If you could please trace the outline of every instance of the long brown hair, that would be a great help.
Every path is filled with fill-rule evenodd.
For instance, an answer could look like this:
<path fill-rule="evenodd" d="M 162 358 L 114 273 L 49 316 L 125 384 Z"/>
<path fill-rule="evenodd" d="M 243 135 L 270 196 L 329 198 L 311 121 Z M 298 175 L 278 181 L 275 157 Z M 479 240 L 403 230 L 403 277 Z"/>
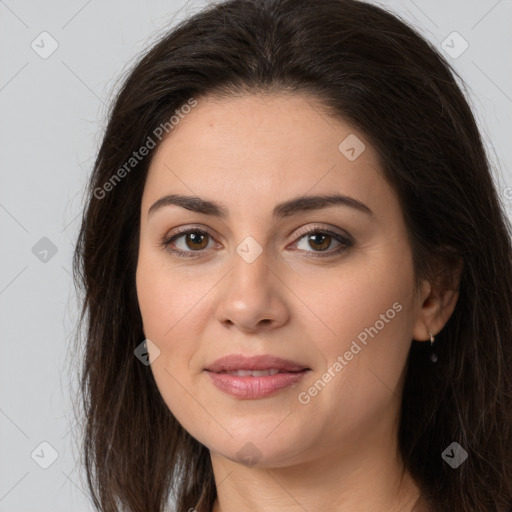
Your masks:
<path fill-rule="evenodd" d="M 128 75 L 114 102 L 87 191 L 87 202 L 74 255 L 74 277 L 84 296 L 78 329 L 84 325 L 81 395 L 85 421 L 83 452 L 89 488 L 98 511 L 159 512 L 172 500 L 179 512 L 194 508 L 210 512 L 216 492 L 208 449 L 189 435 L 174 418 L 158 392 L 150 367 L 142 364 L 133 354 L 144 338 L 135 287 L 141 199 L 151 155 L 126 168 L 126 161 L 151 138 L 158 145 L 155 129 L 167 123 L 174 112 L 193 98 L 261 91 L 306 93 L 320 99 L 331 114 L 357 126 L 380 153 L 386 177 L 398 193 L 411 241 L 417 279 L 432 278 L 439 263 L 463 259 L 458 304 L 445 327 L 436 337 L 438 362 L 432 366 L 425 352 L 426 343 L 411 342 L 400 418 L 399 447 L 407 468 L 436 512 L 510 512 L 512 508 L 512 304 L 511 231 L 492 180 L 490 169 L 475 119 L 456 80 L 457 75 L 444 58 L 415 31 L 393 15 L 376 6 L 354 0 L 232 0 L 211 6 L 177 25 L 144 54 Z M 454 441 L 467 451 L 468 459 L 455 470 L 440 455 Z"/>

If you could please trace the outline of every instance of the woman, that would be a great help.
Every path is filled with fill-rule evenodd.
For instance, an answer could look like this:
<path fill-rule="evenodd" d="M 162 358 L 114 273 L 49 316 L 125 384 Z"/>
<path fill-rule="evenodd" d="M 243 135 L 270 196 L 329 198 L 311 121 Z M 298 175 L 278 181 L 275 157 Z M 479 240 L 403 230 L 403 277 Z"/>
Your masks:
<path fill-rule="evenodd" d="M 510 512 L 512 508 L 512 330 L 510 229 L 499 202 L 475 120 L 447 62 L 413 30 L 383 9 L 354 0 L 232 0 L 209 8 L 181 23 L 144 55 L 127 78 L 115 102 L 90 182 L 88 201 L 75 254 L 75 277 L 85 292 L 82 319 L 87 326 L 82 388 L 86 424 L 84 450 L 89 487 L 97 510 L 160 511 L 170 502 L 176 511 L 272 510 Z"/>

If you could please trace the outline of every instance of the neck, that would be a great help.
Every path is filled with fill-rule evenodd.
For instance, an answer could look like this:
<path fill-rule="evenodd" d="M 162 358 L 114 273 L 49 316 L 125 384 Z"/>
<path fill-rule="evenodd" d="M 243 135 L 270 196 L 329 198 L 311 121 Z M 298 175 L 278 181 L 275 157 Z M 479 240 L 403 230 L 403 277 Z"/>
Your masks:
<path fill-rule="evenodd" d="M 403 463 L 398 454 L 395 431 L 391 431 L 388 439 L 380 437 L 374 441 L 358 432 L 358 443 L 347 443 L 348 449 L 338 450 L 328 449 L 296 464 L 277 467 L 272 463 L 250 467 L 244 466 L 211 451 L 211 458 L 218 494 L 211 512 L 276 512 L 284 509 L 301 511 L 306 510 L 321 510 L 325 512 L 366 512 L 371 509 L 386 512 L 412 512 L 420 497 L 420 490 L 409 474 L 403 470 Z"/>

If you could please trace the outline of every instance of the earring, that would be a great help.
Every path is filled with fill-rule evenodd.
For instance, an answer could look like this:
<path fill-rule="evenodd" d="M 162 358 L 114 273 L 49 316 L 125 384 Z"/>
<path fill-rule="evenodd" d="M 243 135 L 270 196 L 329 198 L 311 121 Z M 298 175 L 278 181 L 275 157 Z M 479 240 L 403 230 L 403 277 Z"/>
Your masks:
<path fill-rule="evenodd" d="M 435 338 L 434 337 L 430 330 L 428 330 L 430 337 L 430 348 L 431 346 L 430 360 L 434 363 L 436 363 L 438 359 L 437 355 L 433 350 L 433 346 Z"/>

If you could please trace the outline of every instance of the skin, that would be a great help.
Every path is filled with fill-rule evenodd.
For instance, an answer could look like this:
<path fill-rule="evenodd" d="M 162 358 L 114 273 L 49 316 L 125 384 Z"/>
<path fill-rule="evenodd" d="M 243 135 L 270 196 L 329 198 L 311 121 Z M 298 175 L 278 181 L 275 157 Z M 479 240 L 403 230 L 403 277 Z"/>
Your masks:
<path fill-rule="evenodd" d="M 136 282 L 145 336 L 154 343 L 151 367 L 161 396 L 183 427 L 210 450 L 218 494 L 214 512 L 309 510 L 364 512 L 370 510 L 411 512 L 419 497 L 419 489 L 404 468 L 397 447 L 398 419 L 405 364 L 412 339 L 427 340 L 442 329 L 455 307 L 457 292 L 439 290 L 426 281 L 415 291 L 412 256 L 402 212 L 396 194 L 383 177 L 379 157 L 365 136 L 342 120 L 328 117 L 314 97 L 276 93 L 264 96 L 250 94 L 227 98 L 203 98 L 175 127 L 153 156 L 142 198 L 139 255 Z M 236 398 L 217 389 L 203 369 L 219 357 L 234 353 L 249 355 L 270 354 L 300 362 L 312 369 L 301 382 L 270 397 L 253 400 Z M 273 206 L 289 198 L 335 192 L 352 197 L 371 208 L 371 215 L 346 206 L 332 206 L 319 210 L 299 212 L 280 220 L 272 219 Z M 365 329 L 373 326 L 397 302 L 401 308 L 355 356 L 305 405 L 297 397 L 314 385 Z M 229 213 L 225 220 L 170 204 L 147 215 L 151 204 L 169 193 L 197 196 L 222 203 Z M 351 236 L 355 243 L 339 254 L 322 258 L 321 251 L 332 252 L 341 245 L 333 236 L 324 241 L 297 234 L 302 227 L 330 229 Z M 211 235 L 200 241 L 184 235 L 174 241 L 174 247 L 193 254 L 194 258 L 178 257 L 160 244 L 179 227 L 201 228 Z M 352 162 L 337 147 L 350 133 L 365 144 L 365 150 Z M 235 249 L 249 235 L 262 247 L 262 253 L 250 264 Z M 243 462 L 237 452 L 248 443 L 254 455 L 252 463 Z"/>

